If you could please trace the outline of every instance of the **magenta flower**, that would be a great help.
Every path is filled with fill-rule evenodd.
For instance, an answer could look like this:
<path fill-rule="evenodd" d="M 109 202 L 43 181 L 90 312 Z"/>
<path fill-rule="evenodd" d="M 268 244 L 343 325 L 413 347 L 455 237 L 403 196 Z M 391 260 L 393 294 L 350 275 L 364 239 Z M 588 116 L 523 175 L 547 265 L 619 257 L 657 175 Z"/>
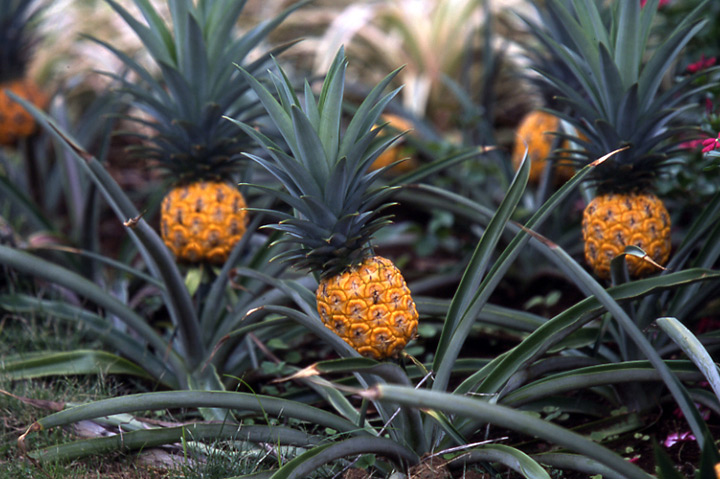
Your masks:
<path fill-rule="evenodd" d="M 709 152 L 717 148 L 720 143 L 720 132 L 717 138 L 710 138 L 703 141 L 702 143 L 703 147 L 702 152 L 705 153 Z"/>
<path fill-rule="evenodd" d="M 665 439 L 663 443 L 666 448 L 669 448 L 679 442 L 690 441 L 694 441 L 696 438 L 692 433 L 688 432 L 681 432 L 677 433 L 672 433 Z"/>
<path fill-rule="evenodd" d="M 664 6 L 668 5 L 670 2 L 670 0 L 660 0 L 658 4 L 658 8 L 662 8 Z M 640 0 L 640 3 L 641 7 L 644 7 L 647 2 L 647 0 Z"/>
<path fill-rule="evenodd" d="M 706 59 L 704 54 L 702 54 L 700 60 L 690 64 L 686 68 L 687 73 L 695 73 L 702 70 L 706 69 L 714 65 L 717 61 L 716 57 L 711 57 Z"/>

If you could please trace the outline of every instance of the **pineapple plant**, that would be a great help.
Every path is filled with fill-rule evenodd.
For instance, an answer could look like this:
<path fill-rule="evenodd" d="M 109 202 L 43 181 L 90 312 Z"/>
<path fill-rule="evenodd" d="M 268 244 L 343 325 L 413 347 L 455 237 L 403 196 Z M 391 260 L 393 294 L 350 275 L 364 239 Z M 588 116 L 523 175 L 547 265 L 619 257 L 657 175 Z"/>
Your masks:
<path fill-rule="evenodd" d="M 341 48 L 326 75 L 318 100 L 306 81 L 302 102 L 295 94 L 291 83 L 285 74 L 271 76 L 278 99 L 248 72 L 244 75 L 273 119 L 290 151 L 286 153 L 273 141 L 242 122 L 234 120 L 246 133 L 253 136 L 269 155 L 269 159 L 250 154 L 248 156 L 264 167 L 280 181 L 285 191 L 274 192 L 294 210 L 293 214 L 277 212 L 282 221 L 270 227 L 285 233 L 281 240 L 290 247 L 278 256 L 314 272 L 319 280 L 316 296 L 317 310 L 323 323 L 362 355 L 379 360 L 396 357 L 417 332 L 418 312 L 402 274 L 392 261 L 373 253 L 372 235 L 389 222 L 389 217 L 379 213 L 389 205 L 386 200 L 392 189 L 386 186 L 373 186 L 374 181 L 387 167 L 371 171 L 370 166 L 397 138 L 380 135 L 382 128 L 375 127 L 385 106 L 398 91 L 382 94 L 397 72 L 389 75 L 368 94 L 345 129 L 341 132 L 343 95 L 347 61 Z"/>
<path fill-rule="evenodd" d="M 600 11 L 599 3 L 574 0 L 547 0 L 543 26 L 529 22 L 532 31 L 545 46 L 569 68 L 579 88 L 574 88 L 554 74 L 538 70 L 558 92 L 558 101 L 575 114 L 554 113 L 573 124 L 580 134 L 575 139 L 584 151 L 574 151 L 566 160 L 583 166 L 611 151 L 627 148 L 595 168 L 588 178 L 595 197 L 583 211 L 582 232 L 586 261 L 599 278 L 610 278 L 610 261 L 634 245 L 646 253 L 625 256 L 630 277 L 641 277 L 655 272 L 668 261 L 671 251 L 670 216 L 663 202 L 654 192 L 654 183 L 665 167 L 678 158 L 681 126 L 673 124 L 679 113 L 694 106 L 686 103 L 690 95 L 696 93 L 692 75 L 661 91 L 662 82 L 680 51 L 705 23 L 701 16 L 708 2 L 702 2 L 668 35 L 655 40 L 653 51 L 648 55 L 647 49 L 658 0 L 651 0 L 644 8 L 637 2 L 614 1 L 608 16 Z"/>
<path fill-rule="evenodd" d="M 243 166 L 241 153 L 251 140 L 223 119 L 223 115 L 240 116 L 248 121 L 256 117 L 248 87 L 233 67 L 233 62 L 242 62 L 269 32 L 302 3 L 296 5 L 272 19 L 262 23 L 242 35 L 237 34 L 236 25 L 246 3 L 229 0 L 167 0 L 173 25 L 169 25 L 150 3 L 140 0 L 134 2 L 149 24 L 145 26 L 115 0 L 107 0 L 110 5 L 128 24 L 141 40 L 160 71 L 159 79 L 146 67 L 105 42 L 95 39 L 120 58 L 138 80 L 117 77 L 131 99 L 133 107 L 149 116 L 151 120 L 129 115 L 129 119 L 141 124 L 146 132 L 140 132 L 143 142 L 133 151 L 166 172 L 170 186 L 160 207 L 160 231 L 164 242 L 180 262 L 221 264 L 226 261 L 233 247 L 245 233 L 247 221 L 246 202 L 237 185 Z M 244 65 L 251 72 L 258 73 L 271 55 L 266 54 Z"/>
<path fill-rule="evenodd" d="M 33 0 L 4 0 L 0 5 L 0 145 L 9 146 L 15 144 L 18 140 L 32 135 L 36 130 L 37 125 L 32 116 L 22 106 L 7 95 L 6 90 L 43 109 L 47 106 L 48 97 L 33 79 L 26 74 L 32 48 L 37 40 L 34 29 L 41 9 Z"/>

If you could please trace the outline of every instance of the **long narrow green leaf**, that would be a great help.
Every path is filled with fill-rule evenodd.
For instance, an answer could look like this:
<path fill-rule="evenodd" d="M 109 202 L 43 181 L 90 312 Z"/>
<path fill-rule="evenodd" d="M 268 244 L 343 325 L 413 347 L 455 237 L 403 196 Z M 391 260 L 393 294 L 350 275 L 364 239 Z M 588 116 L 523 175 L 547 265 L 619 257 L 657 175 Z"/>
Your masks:
<path fill-rule="evenodd" d="M 489 394 L 498 392 L 508 379 L 527 363 L 540 356 L 560 340 L 589 321 L 597 317 L 603 310 L 603 305 L 594 297 L 589 297 L 564 311 L 540 327 L 513 349 L 492 360 L 487 366 L 468 378 L 456 389 L 456 393 L 465 393 L 475 390 L 480 393 Z M 664 290 L 673 290 L 686 285 L 702 281 L 711 281 L 720 279 L 720 273 L 709 270 L 693 269 L 644 279 L 612 287 L 606 292 L 616 301 L 636 299 Z"/>
<path fill-rule="evenodd" d="M 262 417 L 275 418 L 279 417 L 295 419 L 324 427 L 329 427 L 339 432 L 354 435 L 369 435 L 367 431 L 358 428 L 355 424 L 327 411 L 294 401 L 247 393 L 220 391 L 184 391 L 176 391 L 135 394 L 95 401 L 58 412 L 40 419 L 31 426 L 27 433 L 70 424 L 81 421 L 124 413 L 181 408 L 221 408 L 242 411 L 248 411 Z"/>
<path fill-rule="evenodd" d="M 658 371 L 663 381 L 668 388 L 683 413 L 701 448 L 712 437 L 693 402 L 676 376 L 659 356 L 650 342 L 625 311 L 598 282 L 563 250 L 558 246 L 545 240 L 545 244 L 565 263 L 571 275 L 573 280 L 587 288 L 618 322 L 628 336 L 638 347 Z"/>
<path fill-rule="evenodd" d="M 470 463 L 483 461 L 500 463 L 513 470 L 527 479 L 550 479 L 548 472 L 534 459 L 517 448 L 500 444 L 485 444 L 462 453 L 461 460 L 464 463 Z"/>
<path fill-rule="evenodd" d="M 190 296 L 170 252 L 156 233 L 139 214 L 132 202 L 115 180 L 97 159 L 82 148 L 51 118 L 27 101 L 18 98 L 19 102 L 32 114 L 36 121 L 56 138 L 62 142 L 89 174 L 121 221 L 130 226 L 147 261 L 156 276 L 161 277 L 167 289 L 166 299 L 174 324 L 179 330 L 181 339 L 188 361 L 192 369 L 202 361 L 204 354 L 204 346 L 201 341 L 202 335 L 199 329 L 199 321 Z"/>
<path fill-rule="evenodd" d="M 356 456 L 364 454 L 377 454 L 392 460 L 401 466 L 404 461 L 412 465 L 419 462 L 418 456 L 412 451 L 386 438 L 355 437 L 338 442 L 316 447 L 290 461 L 271 476 L 274 479 L 300 479 L 308 477 L 315 470 L 335 460 L 348 456 Z"/>
<path fill-rule="evenodd" d="M 44 250 L 65 252 L 88 258 L 125 273 L 137 278 L 142 281 L 163 291 L 164 287 L 162 282 L 129 264 L 95 252 L 76 248 L 53 245 L 36 247 L 32 251 Z"/>
<path fill-rule="evenodd" d="M 68 461 L 115 452 L 135 451 L 183 441 L 219 441 L 225 439 L 236 441 L 256 443 L 268 443 L 278 445 L 311 446 L 320 440 L 306 433 L 282 426 L 250 426 L 227 423 L 221 424 L 193 423 L 183 426 L 158 428 L 134 431 L 109 436 L 77 441 L 53 446 L 30 452 L 29 456 L 42 462 Z"/>
<path fill-rule="evenodd" d="M 144 369 L 125 359 L 108 352 L 92 350 L 76 350 L 56 352 L 47 351 L 28 356 L 5 357 L 0 365 L 0 373 L 10 379 L 15 380 L 31 379 L 52 376 L 86 375 L 95 374 L 103 376 L 109 374 L 131 375 L 146 378 L 150 377 Z"/>
<path fill-rule="evenodd" d="M 94 302 L 122 320 L 154 348 L 158 351 L 167 351 L 168 344 L 144 319 L 127 306 L 92 282 L 73 272 L 42 259 L 17 250 L 0 245 L 0 263 L 4 264 L 35 277 L 44 279 L 53 283 L 58 284 Z M 169 350 L 168 355 L 168 361 L 176 374 L 183 375 L 187 369 L 185 363 L 174 350 Z"/>
<path fill-rule="evenodd" d="M 601 475 L 602 479 L 625 479 L 625 476 L 616 472 L 602 464 L 594 460 L 583 455 L 562 453 L 549 453 L 534 455 L 533 458 L 542 464 L 546 464 L 554 468 L 574 470 L 589 475 Z"/>
<path fill-rule="evenodd" d="M 575 0 L 574 5 L 576 14 L 579 21 L 585 31 L 593 33 L 593 40 L 597 43 L 604 45 L 609 49 L 613 47 L 606 27 L 601 16 L 597 3 L 593 0 Z"/>
<path fill-rule="evenodd" d="M 134 0 L 135 4 L 141 12 L 152 32 L 154 33 L 156 37 L 160 38 L 165 47 L 165 51 L 168 53 L 169 57 L 175 59 L 175 57 L 177 50 L 173 51 L 173 44 L 172 35 L 165 22 L 149 0 Z M 174 2 L 169 2 L 171 9 L 183 3 L 183 2 L 172 1 Z"/>
<path fill-rule="evenodd" d="M 158 359 L 149 349 L 143 340 L 139 339 L 133 334 L 119 330 L 108 320 L 81 307 L 62 301 L 45 300 L 31 296 L 19 294 L 0 295 L 0 308 L 15 313 L 32 313 L 81 324 L 94 338 L 136 364 L 141 366 L 146 372 L 166 386 L 172 389 L 181 388 L 176 375 L 168 366 L 167 361 Z"/>
<path fill-rule="evenodd" d="M 320 186 L 329 180 L 331 168 L 330 161 L 332 159 L 327 157 L 320 138 L 307 117 L 304 114 L 299 107 L 294 105 L 290 107 L 290 113 L 297 143 L 296 159 L 300 160 Z"/>
<path fill-rule="evenodd" d="M 13 183 L 9 177 L 4 174 L 0 175 L 0 197 L 10 200 L 12 204 L 22 212 L 22 216 L 31 223 L 34 229 L 51 231 L 55 228 L 50 221 L 43 214 L 41 210 L 37 205 L 33 203 L 29 196 Z"/>
<path fill-rule="evenodd" d="M 240 72 L 245 80 L 250 86 L 258 97 L 260 101 L 275 125 L 276 125 L 282 136 L 292 151 L 298 150 L 293 124 L 289 114 L 266 87 L 261 84 L 253 75 L 246 71 L 243 67 L 236 65 L 236 67 Z M 228 120 L 232 121 L 240 126 L 240 122 L 229 117 Z"/>
<path fill-rule="evenodd" d="M 474 298 L 486 272 L 494 251 L 508 222 L 523 194 L 529 177 L 530 162 L 526 153 L 515 177 L 507 193 L 487 227 L 478 243 L 453 297 L 444 324 L 439 342 L 435 354 L 433 369 L 439 371 L 447 350 L 450 346 L 462 317 L 466 314 L 469 304 Z"/>
<path fill-rule="evenodd" d="M 403 185 L 407 185 L 420 182 L 434 174 L 447 169 L 455 165 L 468 160 L 476 158 L 494 149 L 483 147 L 473 147 L 473 148 L 453 154 L 447 157 L 435 160 L 429 163 L 425 163 L 412 171 L 391 179 L 388 184 L 394 186 Z"/>
<path fill-rule="evenodd" d="M 678 345 L 703 374 L 710 384 L 719 401 L 720 399 L 720 375 L 717 365 L 706 349 L 693 333 L 679 321 L 675 318 L 667 317 L 656 319 L 656 324 Z"/>
<path fill-rule="evenodd" d="M 571 371 L 555 374 L 530 383 L 504 396 L 500 401 L 503 404 L 516 407 L 541 398 L 570 391 L 575 391 L 603 385 L 616 385 L 631 383 L 661 381 L 662 377 L 655 367 L 646 361 L 629 361 L 621 363 L 578 368 Z M 702 377 L 688 361 L 673 361 L 667 363 L 671 371 L 681 379 L 693 381 Z"/>
<path fill-rule="evenodd" d="M 529 415 L 521 411 L 479 400 L 453 394 L 389 385 L 379 385 L 363 393 L 363 397 L 373 400 L 394 402 L 421 409 L 436 409 L 461 417 L 506 428 L 545 440 L 591 458 L 624 475 L 628 479 L 651 479 L 651 476 L 612 451 L 580 435 L 549 422 Z"/>
<path fill-rule="evenodd" d="M 455 361 L 478 313 L 486 303 L 495 288 L 500 282 L 513 261 L 519 254 L 522 246 L 528 242 L 530 237 L 527 232 L 539 226 L 550 215 L 552 211 L 595 166 L 621 150 L 615 150 L 583 168 L 559 189 L 541 206 L 525 224 L 525 228 L 520 230 L 501 254 L 480 284 L 471 302 L 462 312 L 462 317 L 451 338 L 445 350 L 440 350 L 439 344 L 434 363 L 436 370 L 436 376 L 433 385 L 433 390 L 445 390 Z M 514 188 L 520 187 L 518 182 Z M 506 221 L 501 226 L 505 228 Z"/>
<path fill-rule="evenodd" d="M 686 45 L 704 26 L 706 22 L 705 20 L 700 20 L 693 25 L 682 30 L 678 28 L 670 34 L 668 38 L 653 54 L 644 67 L 639 79 L 640 105 L 640 111 L 646 111 L 653 100 L 667 71 L 679 53 Z M 701 14 L 700 5 L 691 13 L 696 17 Z"/>
<path fill-rule="evenodd" d="M 169 310 L 175 326 L 179 331 L 188 365 L 192 369 L 199 365 L 205 357 L 206 347 L 201 341 L 202 337 L 199 321 L 195 307 L 182 277 L 179 272 L 176 261 L 155 230 L 151 228 L 147 222 L 141 219 L 131 227 L 146 248 L 157 266 L 157 270 L 167 290 L 166 299 L 166 306 Z"/>
<path fill-rule="evenodd" d="M 341 125 L 341 117 L 344 98 L 345 78 L 345 73 L 347 65 L 347 60 L 342 49 L 340 49 L 329 70 L 327 79 L 323 83 L 317 106 L 320 115 L 318 128 L 318 132 L 321 144 L 325 146 L 324 157 L 326 159 L 328 168 L 332 169 L 333 165 L 329 161 L 338 157 L 338 153 L 340 138 L 339 126 Z"/>
<path fill-rule="evenodd" d="M 616 67 L 622 79 L 622 83 L 625 90 L 629 89 L 631 85 L 637 82 L 642 59 L 642 55 L 644 51 L 640 36 L 642 33 L 640 26 L 640 2 L 626 1 L 618 3 L 617 35 L 614 54 L 613 56 Z M 645 7 L 643 10 L 643 15 L 655 16 L 655 11 Z"/>
<path fill-rule="evenodd" d="M 135 32 L 156 60 L 171 65 L 175 64 L 175 59 L 171 57 L 167 49 L 167 45 L 162 37 L 159 36 L 161 30 L 155 30 L 144 25 L 136 19 L 125 9 L 113 0 L 106 0 L 109 4 Z M 160 24 L 165 25 L 161 20 Z"/>

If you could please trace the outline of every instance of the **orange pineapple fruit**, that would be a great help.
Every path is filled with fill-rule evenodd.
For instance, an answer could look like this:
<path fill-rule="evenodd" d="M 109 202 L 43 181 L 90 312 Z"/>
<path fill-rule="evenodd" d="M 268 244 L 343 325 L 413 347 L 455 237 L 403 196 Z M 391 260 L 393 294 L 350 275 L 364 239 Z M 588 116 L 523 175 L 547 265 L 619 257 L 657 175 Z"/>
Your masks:
<path fill-rule="evenodd" d="M 308 268 L 317 274 L 319 283 L 316 293 L 317 310 L 323 323 L 362 355 L 379 360 L 396 357 L 417 333 L 418 312 L 402 274 L 391 261 L 375 254 L 371 242 L 374 233 L 390 222 L 388 217 L 377 214 L 388 205 L 386 198 L 394 190 L 386 186 L 373 187 L 375 175 L 369 169 L 378 147 L 377 136 L 385 133 L 373 130 L 373 125 L 382 124 L 378 104 L 389 101 L 396 92 L 385 94 L 381 93 L 397 72 L 390 75 L 366 97 L 348 124 L 339 115 L 347 61 L 341 48 L 326 76 L 319 102 L 312 96 L 299 100 L 289 98 L 281 105 L 267 89 L 249 74 L 244 75 L 268 111 L 279 112 L 272 117 L 283 137 L 288 139 L 290 154 L 279 154 L 280 146 L 247 124 L 236 122 L 244 131 L 254 136 L 272 159 L 272 167 L 268 160 L 248 155 L 273 173 L 284 185 L 286 192 L 277 195 L 293 207 L 294 216 L 284 214 L 282 223 L 272 226 L 284 234 L 280 241 L 291 247 L 279 256 L 299 267 Z M 291 91 L 292 87 L 285 74 L 272 77 L 277 91 Z M 295 135 L 303 130 L 304 140 L 302 146 Z"/>
<path fill-rule="evenodd" d="M 5 89 L 29 102 L 41 109 L 46 108 L 48 101 L 48 97 L 34 82 L 26 78 L 0 83 L 0 145 L 10 146 L 20 139 L 31 135 L 37 130 L 37 125 L 31 114 L 19 103 L 6 94 Z"/>
<path fill-rule="evenodd" d="M 111 49 L 128 68 L 139 74 L 122 86 L 134 109 L 151 113 L 147 119 L 128 113 L 127 118 L 143 127 L 135 133 L 145 141 L 132 150 L 153 167 L 163 170 L 171 187 L 162 201 L 160 212 L 160 231 L 163 241 L 180 262 L 222 264 L 246 232 L 247 218 L 246 201 L 235 186 L 247 170 L 247 162 L 242 153 L 251 149 L 252 137 L 240 133 L 226 117 L 259 119 L 254 109 L 256 100 L 248 94 L 250 88 L 236 67 L 243 65 L 260 78 L 266 69 L 269 56 L 256 51 L 271 30 L 303 4 L 297 3 L 275 16 L 244 31 L 238 30 L 244 2 L 217 1 L 218 8 L 208 6 L 211 2 L 171 1 L 170 17 L 161 14 L 150 3 L 140 0 L 132 1 L 147 18 L 153 17 L 163 25 L 149 29 L 118 1 L 107 0 L 108 4 L 124 19 L 142 42 L 160 70 L 160 74 Z M 218 14 L 221 10 L 227 18 L 220 20 Z"/>
<path fill-rule="evenodd" d="M 21 139 L 32 135 L 38 127 L 31 114 L 19 103 L 6 94 L 7 90 L 43 110 L 47 105 L 48 97 L 28 75 L 28 66 L 33 48 L 38 40 L 37 30 L 38 20 L 43 10 L 43 5 L 32 0 L 2 0 L 3 6 L 0 10 L 0 146 L 11 146 Z"/>
<path fill-rule="evenodd" d="M 247 216 L 245 199 L 234 185 L 220 181 L 201 181 L 186 185 L 175 187 L 164 197 L 161 208 L 161 235 L 165 244 L 174 254 L 178 260 L 188 262 L 206 262 L 214 264 L 224 263 L 233 247 L 242 237 L 246 230 Z"/>
<path fill-rule="evenodd" d="M 317 290 L 317 308 L 323 323 L 362 355 L 376 359 L 395 357 L 417 333 L 418 314 L 409 290 L 399 269 L 389 260 L 380 256 L 372 256 L 364 259 L 362 263 L 321 281 Z"/>
<path fill-rule="evenodd" d="M 406 142 L 403 138 L 398 138 L 392 145 L 381 153 L 375 160 L 370 167 L 371 171 L 387 167 L 403 159 L 403 161 L 396 164 L 387 170 L 387 173 L 393 175 L 400 175 L 414 170 L 417 166 L 417 160 L 412 154 L 411 149 L 407 147 Z M 389 127 L 402 133 L 412 129 L 413 127 L 412 123 L 407 119 L 395 114 L 384 114 L 382 119 Z"/>
<path fill-rule="evenodd" d="M 663 265 L 667 262 L 671 250 L 670 231 L 671 223 L 669 214 L 663 202 L 653 193 L 629 193 L 627 194 L 606 194 L 597 196 L 588 204 L 583 213 L 582 231 L 585 244 L 584 249 L 586 260 L 598 277 L 605 279 L 610 278 L 610 262 L 614 257 L 623 253 L 626 246 L 633 245 L 643 249 L 654 262 Z M 658 271 L 657 267 L 650 262 L 632 255 L 627 255 L 626 260 L 629 272 L 632 277 L 643 277 Z"/>
<path fill-rule="evenodd" d="M 608 9 L 604 18 L 601 9 L 581 7 L 579 3 L 560 0 L 545 0 L 541 13 L 542 21 L 527 20 L 534 38 L 541 42 L 552 59 L 534 68 L 552 88 L 552 96 L 557 102 L 558 110 L 573 112 L 567 119 L 584 137 L 582 151 L 572 152 L 571 162 L 577 166 L 593 165 L 585 178 L 595 197 L 587 206 L 583 214 L 582 231 L 586 261 L 599 278 L 610 278 L 610 261 L 631 245 L 641 248 L 648 256 L 641 258 L 631 255 L 625 256 L 629 274 L 636 278 L 659 272 L 652 262 L 664 267 L 671 253 L 670 216 L 664 204 L 654 193 L 655 182 L 667 168 L 678 160 L 683 133 L 695 128 L 676 115 L 697 93 L 693 77 L 676 81 L 671 70 L 680 54 L 704 21 L 702 8 L 698 7 L 655 43 L 647 40 L 656 36 L 653 30 L 657 8 L 641 8 L 639 2 L 627 1 L 615 2 L 616 8 Z M 627 35 L 628 31 L 646 33 L 642 35 Z M 600 30 L 586 29 L 589 24 L 597 26 Z M 597 65 L 602 65 L 602 74 L 598 73 Z M 558 68 L 548 68 L 554 62 Z M 606 156 L 601 163 L 595 161 Z"/>
<path fill-rule="evenodd" d="M 518 170 L 526 149 L 531 163 L 529 182 L 534 183 L 539 182 L 546 165 L 547 158 L 551 155 L 554 141 L 556 137 L 552 134 L 560 129 L 560 122 L 557 116 L 541 110 L 533 110 L 524 116 L 517 128 L 511 160 L 515 170 Z M 574 169 L 570 166 L 558 163 L 555 167 L 555 179 L 560 182 L 565 181 L 574 175 Z M 564 141 L 561 148 L 568 148 L 568 142 Z"/>

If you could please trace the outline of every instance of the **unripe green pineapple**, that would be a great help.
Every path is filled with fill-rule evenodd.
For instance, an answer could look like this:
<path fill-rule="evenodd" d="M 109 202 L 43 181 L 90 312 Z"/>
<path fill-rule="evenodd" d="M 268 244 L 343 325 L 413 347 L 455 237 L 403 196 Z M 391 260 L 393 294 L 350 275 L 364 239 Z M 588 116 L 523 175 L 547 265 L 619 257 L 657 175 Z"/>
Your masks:
<path fill-rule="evenodd" d="M 588 204 L 583 213 L 583 238 L 585 242 L 585 258 L 597 276 L 606 279 L 610 277 L 610 263 L 613 258 L 623 253 L 626 246 L 633 245 L 643 249 L 656 264 L 664 265 L 669 258 L 671 249 L 670 234 L 670 216 L 662 201 L 653 193 L 631 193 L 627 194 L 609 194 L 597 196 Z M 626 258 L 629 274 L 633 277 L 642 277 L 655 272 L 659 269 L 650 262 L 628 254 Z"/>
<path fill-rule="evenodd" d="M 27 73 L 27 65 L 29 61 L 31 47 L 35 41 L 33 27 L 40 10 L 34 0 L 2 0 L 0 7 L 0 145 L 14 145 L 18 140 L 32 135 L 38 129 L 34 118 L 18 103 L 9 97 L 4 91 L 7 90 L 43 110 L 47 106 L 48 97 Z"/>
<path fill-rule="evenodd" d="M 306 97 L 301 101 L 288 93 L 294 90 L 285 75 L 273 75 L 275 90 L 281 97 L 281 103 L 263 86 L 249 75 L 245 75 L 266 109 L 277 113 L 272 116 L 290 150 L 290 154 L 243 122 L 234 122 L 262 145 L 271 159 L 248 155 L 275 175 L 287 190 L 277 195 L 294 209 L 294 215 L 278 213 L 283 220 L 273 228 L 286 233 L 281 241 L 294 246 L 279 256 L 301 267 L 307 267 L 318 274 L 320 280 L 316 295 L 318 312 L 323 323 L 362 355 L 380 360 L 397 356 L 417 333 L 418 314 L 409 290 L 401 273 L 391 261 L 375 254 L 371 244 L 372 235 L 390 220 L 377 214 L 388 204 L 383 202 L 392 190 L 387 187 L 373 187 L 374 180 L 384 169 L 370 171 L 371 164 L 392 144 L 396 137 L 384 137 L 376 127 L 382 108 L 397 93 L 381 94 L 395 74 L 391 74 L 376 86 L 360 106 L 345 130 L 341 131 L 341 118 L 346 62 L 342 48 L 330 68 L 317 101 L 306 83 Z"/>

